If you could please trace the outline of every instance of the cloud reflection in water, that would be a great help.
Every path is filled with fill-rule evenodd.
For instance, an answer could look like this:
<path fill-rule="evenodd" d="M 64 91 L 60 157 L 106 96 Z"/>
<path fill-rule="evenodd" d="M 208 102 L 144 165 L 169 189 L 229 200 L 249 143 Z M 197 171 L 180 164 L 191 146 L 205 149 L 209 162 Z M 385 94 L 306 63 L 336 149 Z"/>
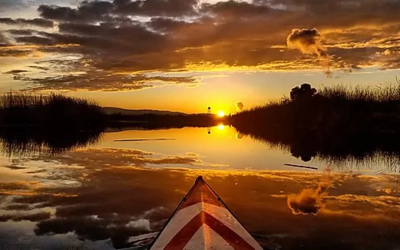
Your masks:
<path fill-rule="evenodd" d="M 322 173 L 278 171 L 251 171 L 190 170 L 183 168 L 145 168 L 146 164 L 160 164 L 167 166 L 181 161 L 196 164 L 196 154 L 190 154 L 180 158 L 169 156 L 161 157 L 155 153 L 138 150 L 98 149 L 88 149 L 71 152 L 56 156 L 44 156 L 19 162 L 20 166 L 40 160 L 47 168 L 47 175 L 38 178 L 42 185 L 32 182 L 7 184 L 1 187 L 2 198 L 0 211 L 10 211 L 18 217 L 2 217 L 10 223 L 31 219 L 38 222 L 31 229 L 37 236 L 44 237 L 75 234 L 78 239 L 94 242 L 111 242 L 116 249 L 131 246 L 137 238 L 160 229 L 181 199 L 193 183 L 195 176 L 202 174 L 220 195 L 250 232 L 256 235 L 259 241 L 267 247 L 279 245 L 284 249 L 293 249 L 299 246 L 323 248 L 334 246 L 344 249 L 362 249 L 360 245 L 389 249 L 399 245 L 399 240 L 394 234 L 400 230 L 400 217 L 398 213 L 400 204 L 400 193 L 394 189 L 389 193 L 385 192 L 391 187 L 395 176 L 389 175 L 370 177 L 348 173 L 331 173 L 329 194 L 322 197 L 325 207 L 315 216 L 294 216 L 285 201 L 290 194 L 299 193 L 302 189 L 315 187 L 326 176 Z M 66 179 L 78 181 L 80 185 L 48 185 L 48 181 L 58 182 L 62 172 L 68 173 Z M 33 209 L 44 216 L 36 218 L 27 208 Z M 46 214 L 40 213 L 53 208 L 53 213 Z M 348 238 L 349 230 L 355 237 Z M 381 231 L 376 237 L 376 227 Z"/>

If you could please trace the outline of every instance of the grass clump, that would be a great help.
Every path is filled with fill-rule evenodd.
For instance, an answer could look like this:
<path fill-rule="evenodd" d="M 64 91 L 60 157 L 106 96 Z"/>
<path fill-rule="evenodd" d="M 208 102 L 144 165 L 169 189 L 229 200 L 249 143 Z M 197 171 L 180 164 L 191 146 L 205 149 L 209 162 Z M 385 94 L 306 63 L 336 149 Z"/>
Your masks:
<path fill-rule="evenodd" d="M 58 94 L 44 95 L 34 95 L 22 93 L 15 93 L 9 92 L 0 97 L 0 126 L 20 126 L 43 126 L 50 127 L 55 129 L 64 127 L 77 128 L 92 128 L 102 126 L 104 122 L 105 116 L 102 111 L 101 107 L 92 101 L 80 98 L 70 97 Z"/>
<path fill-rule="evenodd" d="M 89 100 L 78 98 L 70 97 L 58 94 L 44 95 L 35 95 L 23 93 L 15 93 L 9 92 L 0 97 L 0 138 L 1 150 L 9 155 L 19 155 L 41 153 L 41 152 L 54 154 L 75 148 L 84 147 L 85 145 L 97 142 L 101 136 L 105 128 L 106 122 L 106 117 L 101 107 L 94 102 Z"/>

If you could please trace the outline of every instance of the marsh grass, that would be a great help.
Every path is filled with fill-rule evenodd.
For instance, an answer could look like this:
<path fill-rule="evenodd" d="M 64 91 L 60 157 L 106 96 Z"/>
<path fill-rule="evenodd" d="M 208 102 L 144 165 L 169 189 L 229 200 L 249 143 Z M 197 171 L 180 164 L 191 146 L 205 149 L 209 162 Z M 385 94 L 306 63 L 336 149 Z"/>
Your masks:
<path fill-rule="evenodd" d="M 35 95 L 23 93 L 15 93 L 9 92 L 0 97 L 0 139 L 2 151 L 9 155 L 18 155 L 42 153 L 48 153 L 53 154 L 58 153 L 75 148 L 84 147 L 85 145 L 97 142 L 105 129 L 106 116 L 103 112 L 101 107 L 92 101 L 85 99 L 70 97 L 58 94 L 42 95 Z"/>
<path fill-rule="evenodd" d="M 375 87 L 347 87 L 340 85 L 332 87 L 324 87 L 318 90 L 316 94 L 293 100 L 285 97 L 277 101 L 272 101 L 262 106 L 255 107 L 232 116 L 230 122 L 236 127 L 239 132 L 273 144 L 279 144 L 284 147 L 288 147 L 294 156 L 307 160 L 318 155 L 322 157 L 330 157 L 334 159 L 342 159 L 350 157 L 362 158 L 367 157 L 378 151 L 400 155 L 400 84 L 393 85 L 382 85 Z"/>
<path fill-rule="evenodd" d="M 9 92 L 0 97 L 0 126 L 46 126 L 56 129 L 65 127 L 84 128 L 88 127 L 89 128 L 101 126 L 104 122 L 105 116 L 102 111 L 102 108 L 94 102 L 86 99 L 65 96 L 60 94 L 40 95 L 36 95 L 21 93 L 15 93 Z"/>

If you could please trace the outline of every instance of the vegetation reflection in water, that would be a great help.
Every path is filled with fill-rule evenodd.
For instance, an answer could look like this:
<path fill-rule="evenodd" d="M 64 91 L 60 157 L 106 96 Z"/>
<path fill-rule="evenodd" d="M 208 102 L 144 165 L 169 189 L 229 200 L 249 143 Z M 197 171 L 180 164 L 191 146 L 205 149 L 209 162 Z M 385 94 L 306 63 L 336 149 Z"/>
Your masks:
<path fill-rule="evenodd" d="M 99 140 L 104 130 L 105 118 L 101 108 L 94 102 L 85 99 L 75 98 L 55 94 L 47 95 L 35 95 L 9 92 L 0 97 L 0 141 L 2 145 L 2 149 L 8 156 L 41 153 L 45 153 L 54 154 L 95 143 Z"/>
<path fill-rule="evenodd" d="M 84 130 L 80 131 L 80 130 L 73 131 L 67 130 L 60 133 L 60 131 L 44 130 L 46 131 L 40 130 L 10 129 L 0 131 L 0 137 L 1 149 L 6 155 L 15 157 L 19 156 L 39 154 L 56 154 L 75 149 L 84 147 L 95 144 L 100 140 L 103 132 L 102 131 Z"/>
<path fill-rule="evenodd" d="M 365 88 L 357 87 L 353 89 L 342 86 L 323 88 L 318 91 L 307 84 L 302 84 L 301 87 L 294 87 L 290 93 L 290 98 L 284 97 L 281 101 L 271 102 L 265 105 L 241 112 L 231 117 L 230 121 L 237 130 L 242 134 L 248 135 L 255 139 L 265 142 L 270 145 L 290 151 L 293 156 L 298 157 L 305 161 L 309 161 L 315 157 L 326 160 L 332 163 L 341 163 L 348 160 L 369 161 L 374 158 L 387 158 L 394 162 L 398 162 L 400 158 L 400 118 L 398 114 L 400 103 L 400 85 L 389 85 L 378 88 Z"/>

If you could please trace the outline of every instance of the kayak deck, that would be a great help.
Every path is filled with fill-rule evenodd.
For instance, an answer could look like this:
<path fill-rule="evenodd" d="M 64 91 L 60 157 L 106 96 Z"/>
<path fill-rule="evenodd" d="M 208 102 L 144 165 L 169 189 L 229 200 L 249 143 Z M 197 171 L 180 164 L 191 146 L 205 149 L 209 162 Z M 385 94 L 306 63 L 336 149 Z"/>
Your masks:
<path fill-rule="evenodd" d="M 150 249 L 194 249 L 241 249 L 245 250 L 250 249 L 263 249 L 238 221 L 219 197 L 204 180 L 200 175 L 196 180 L 194 185 L 183 199 L 164 227 L 154 240 Z"/>

